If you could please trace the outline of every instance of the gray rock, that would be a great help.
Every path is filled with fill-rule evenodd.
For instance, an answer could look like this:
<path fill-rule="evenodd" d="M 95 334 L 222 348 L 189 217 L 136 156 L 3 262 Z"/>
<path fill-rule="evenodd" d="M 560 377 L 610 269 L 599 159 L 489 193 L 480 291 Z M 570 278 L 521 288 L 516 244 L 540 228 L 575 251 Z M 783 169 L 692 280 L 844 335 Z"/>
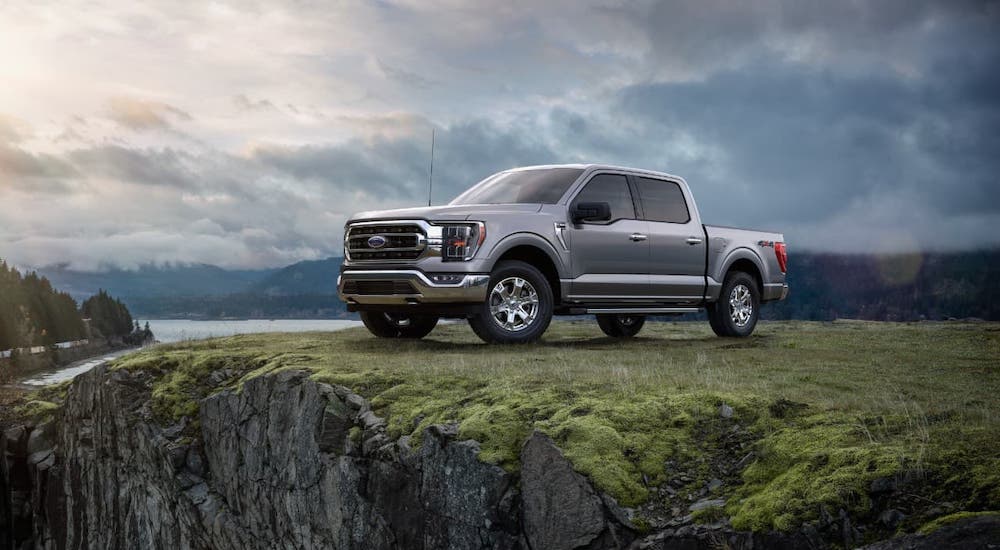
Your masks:
<path fill-rule="evenodd" d="M 747 467 L 752 462 L 755 457 L 755 452 L 749 452 L 736 463 L 734 467 L 737 472 L 741 471 Z"/>
<path fill-rule="evenodd" d="M 873 480 L 868 491 L 872 494 L 879 494 L 891 492 L 896 490 L 897 484 L 896 480 L 892 477 L 881 477 Z"/>
<path fill-rule="evenodd" d="M 205 473 L 205 467 L 204 460 L 200 451 L 200 449 L 194 446 L 190 446 L 187 452 L 185 466 L 189 472 L 199 477 L 204 477 Z"/>
<path fill-rule="evenodd" d="M 191 443 L 179 444 L 180 429 L 168 434 L 149 417 L 150 377 L 99 367 L 78 377 L 69 388 L 59 423 L 33 437 L 33 454 L 27 453 L 32 428 L 6 429 L 0 443 L 0 469 L 0 513 L 5 501 L 16 504 L 15 534 L 19 547 L 70 548 L 314 548 L 377 549 L 401 548 L 524 549 L 520 492 L 515 479 L 501 468 L 478 461 L 479 445 L 473 441 L 457 441 L 457 426 L 435 426 L 425 431 L 421 448 L 412 450 L 406 438 L 395 442 L 385 435 L 385 424 L 357 394 L 310 380 L 307 373 L 284 371 L 248 380 L 240 392 L 224 391 L 202 400 L 199 415 L 200 435 Z M 348 435 L 352 429 L 369 428 L 366 449 L 352 448 Z M 615 546 L 613 539 L 600 539 L 599 545 Z"/>
<path fill-rule="evenodd" d="M 721 488 L 723 484 L 722 480 L 716 478 L 712 478 L 706 486 L 706 490 L 709 492 L 713 492 Z"/>
<path fill-rule="evenodd" d="M 29 454 L 52 448 L 54 447 L 56 434 L 53 422 L 46 422 L 35 427 L 29 434 L 27 442 L 27 451 Z"/>
<path fill-rule="evenodd" d="M 940 550 L 991 549 L 1000 548 L 1000 515 L 990 515 L 985 516 L 965 518 L 944 526 L 927 535 L 915 534 L 906 535 L 864 546 L 859 550 Z"/>
<path fill-rule="evenodd" d="M 218 386 L 232 378 L 238 374 L 238 372 L 230 368 L 224 368 L 212 372 L 208 377 L 209 383 L 213 386 Z"/>
<path fill-rule="evenodd" d="M 900 511 L 895 509 L 889 509 L 883 511 L 879 516 L 880 523 L 891 529 L 895 529 L 907 516 Z"/>
<path fill-rule="evenodd" d="M 384 420 L 376 415 L 371 411 L 367 410 L 360 415 L 359 418 L 361 425 L 365 430 L 376 430 L 385 427 L 386 424 Z"/>
<path fill-rule="evenodd" d="M 726 503 L 725 499 L 702 499 L 697 501 L 689 506 L 689 511 L 692 512 L 714 507 L 723 507 Z"/>
<path fill-rule="evenodd" d="M 730 418 L 734 415 L 734 411 L 731 406 L 724 403 L 719 407 L 719 413 L 722 418 Z"/>
<path fill-rule="evenodd" d="M 351 407 L 343 400 L 334 393 L 330 392 L 326 395 L 327 403 L 324 409 L 319 432 L 317 439 L 321 452 L 344 454 L 350 430 L 354 425 L 353 418 L 354 414 Z"/>
<path fill-rule="evenodd" d="M 555 550 L 567 550 L 588 546 L 607 528 L 601 500 L 585 477 L 576 472 L 550 438 L 536 430 L 527 440 L 521 451 L 522 476 L 521 481 L 525 535 L 531 547 Z"/>

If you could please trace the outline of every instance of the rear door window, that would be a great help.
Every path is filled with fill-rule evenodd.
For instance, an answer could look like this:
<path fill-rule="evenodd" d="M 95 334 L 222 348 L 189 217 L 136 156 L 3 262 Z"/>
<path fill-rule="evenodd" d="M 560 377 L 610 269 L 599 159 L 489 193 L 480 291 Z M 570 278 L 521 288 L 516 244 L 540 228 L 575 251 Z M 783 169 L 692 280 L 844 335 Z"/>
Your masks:
<path fill-rule="evenodd" d="M 645 220 L 650 221 L 677 223 L 683 224 L 690 221 L 690 216 L 682 190 L 677 183 L 669 181 L 643 177 L 636 177 L 635 180 L 642 203 Z"/>

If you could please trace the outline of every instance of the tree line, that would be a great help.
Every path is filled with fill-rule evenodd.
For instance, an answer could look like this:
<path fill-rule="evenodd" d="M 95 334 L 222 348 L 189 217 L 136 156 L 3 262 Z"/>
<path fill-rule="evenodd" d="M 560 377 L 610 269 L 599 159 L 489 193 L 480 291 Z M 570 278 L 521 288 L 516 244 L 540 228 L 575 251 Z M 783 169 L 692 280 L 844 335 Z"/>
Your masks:
<path fill-rule="evenodd" d="M 84 302 L 82 309 L 78 309 L 76 301 L 68 294 L 54 289 L 48 279 L 32 271 L 24 275 L 0 259 L 0 350 L 37 346 L 48 346 L 60 342 L 102 337 L 109 338 L 124 337 L 133 332 L 133 320 L 127 308 L 121 301 L 110 296 L 103 290 Z M 89 334 L 84 318 L 92 319 Z"/>

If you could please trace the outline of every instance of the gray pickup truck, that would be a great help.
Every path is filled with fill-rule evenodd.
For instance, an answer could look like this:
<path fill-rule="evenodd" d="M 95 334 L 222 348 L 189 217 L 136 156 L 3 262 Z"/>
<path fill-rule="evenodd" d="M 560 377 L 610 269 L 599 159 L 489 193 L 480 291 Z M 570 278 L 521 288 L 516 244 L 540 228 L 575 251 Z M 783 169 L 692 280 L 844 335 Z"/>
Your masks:
<path fill-rule="evenodd" d="M 536 341 L 547 328 L 553 315 L 595 314 L 601 329 L 611 337 L 631 337 L 641 329 L 647 315 L 674 315 L 707 310 L 712 329 L 718 336 L 745 337 L 754 331 L 761 304 L 786 298 L 786 250 L 782 234 L 703 225 L 688 185 L 682 178 L 658 172 L 602 165 L 559 165 L 518 168 L 494 174 L 462 193 L 446 206 L 362 212 L 349 219 L 344 230 L 345 258 L 338 281 L 338 291 L 350 311 L 359 312 L 366 327 L 379 338 L 421 338 L 429 333 L 441 317 L 466 318 L 478 336 L 489 343 L 522 343 Z"/>

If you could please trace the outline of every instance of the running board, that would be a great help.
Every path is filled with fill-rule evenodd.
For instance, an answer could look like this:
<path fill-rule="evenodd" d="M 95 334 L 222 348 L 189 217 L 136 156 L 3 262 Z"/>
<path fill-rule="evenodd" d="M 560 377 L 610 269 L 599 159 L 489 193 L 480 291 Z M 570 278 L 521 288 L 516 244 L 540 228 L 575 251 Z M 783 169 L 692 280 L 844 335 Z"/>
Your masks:
<path fill-rule="evenodd" d="M 614 308 L 587 308 L 585 313 L 596 314 L 673 314 L 696 313 L 700 311 L 701 308 L 693 307 L 616 307 Z"/>

